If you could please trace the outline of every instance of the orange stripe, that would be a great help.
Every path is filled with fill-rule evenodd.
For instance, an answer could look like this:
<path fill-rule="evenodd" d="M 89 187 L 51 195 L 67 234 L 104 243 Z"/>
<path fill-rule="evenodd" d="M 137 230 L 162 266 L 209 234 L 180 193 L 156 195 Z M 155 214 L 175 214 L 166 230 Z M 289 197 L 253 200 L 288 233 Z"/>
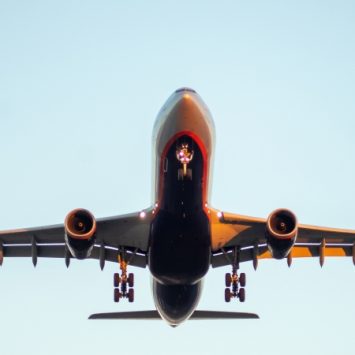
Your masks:
<path fill-rule="evenodd" d="M 291 250 L 291 254 L 292 258 L 311 257 L 319 257 L 319 246 L 314 246 L 310 247 L 295 247 Z M 324 249 L 324 256 L 329 257 L 343 257 L 348 256 L 344 247 L 329 247 Z M 267 259 L 272 258 L 272 257 L 269 251 L 265 251 L 265 252 L 259 255 L 257 259 Z M 313 254 L 312 252 L 313 249 Z"/>

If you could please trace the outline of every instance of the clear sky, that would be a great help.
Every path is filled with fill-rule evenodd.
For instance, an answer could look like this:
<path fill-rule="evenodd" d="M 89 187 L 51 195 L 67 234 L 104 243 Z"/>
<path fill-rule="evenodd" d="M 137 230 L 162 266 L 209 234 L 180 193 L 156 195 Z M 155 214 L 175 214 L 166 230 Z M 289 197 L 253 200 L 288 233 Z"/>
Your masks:
<path fill-rule="evenodd" d="M 350 0 L 246 1 L 32 1 L 0 0 L 0 229 L 62 223 L 67 212 L 76 207 L 86 207 L 99 217 L 135 211 L 150 205 L 151 193 L 151 132 L 157 112 L 171 93 L 180 86 L 191 86 L 200 93 L 214 115 L 217 137 L 212 206 L 237 213 L 265 217 L 276 207 L 292 208 L 302 223 L 355 229 L 355 2 Z M 5 259 L 0 275 L 0 329 L 1 353 L 6 355 L 113 354 L 210 354 L 230 352 L 234 354 L 354 354 L 355 270 L 350 259 L 327 259 L 322 270 L 317 260 L 295 260 L 290 271 L 284 261 L 264 261 L 255 273 L 250 263 L 241 265 L 248 277 L 246 304 L 224 303 L 224 274 L 229 268 L 211 270 L 206 279 L 200 309 L 257 312 L 262 319 L 255 321 L 188 322 L 173 330 L 163 322 L 88 321 L 87 316 L 93 312 L 149 309 L 153 307 L 148 270 L 136 270 L 136 303 L 113 304 L 112 275 L 118 265 L 108 264 L 102 273 L 97 261 L 74 261 L 68 271 L 63 260 L 39 260 L 36 270 L 29 259 Z"/>

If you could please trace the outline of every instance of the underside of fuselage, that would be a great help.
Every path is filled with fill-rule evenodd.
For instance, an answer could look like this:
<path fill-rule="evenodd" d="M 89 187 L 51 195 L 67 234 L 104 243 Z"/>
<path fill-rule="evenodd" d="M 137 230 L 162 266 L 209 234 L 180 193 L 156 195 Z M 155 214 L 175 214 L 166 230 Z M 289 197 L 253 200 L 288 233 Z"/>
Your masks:
<path fill-rule="evenodd" d="M 203 207 L 202 195 L 204 172 L 204 163 L 202 153 L 196 142 L 187 135 L 183 135 L 173 141 L 162 160 L 163 167 L 162 176 L 162 197 L 159 210 L 151 226 L 149 261 L 150 270 L 154 278 L 161 283 L 168 285 L 190 285 L 196 283 L 207 273 L 210 263 L 210 238 L 209 221 Z M 177 152 L 182 145 L 188 145 L 192 151 L 194 155 L 186 170 L 185 176 L 182 165 L 176 156 Z"/>
<path fill-rule="evenodd" d="M 210 231 L 208 218 L 203 208 L 203 199 L 204 159 L 198 144 L 189 136 L 184 134 L 173 141 L 162 158 L 162 187 L 160 207 L 151 227 L 149 262 L 150 270 L 153 276 L 153 295 L 157 309 L 163 318 L 172 325 L 177 325 L 190 316 L 196 308 L 200 296 L 201 286 L 201 280 L 208 270 L 210 263 Z M 184 172 L 184 168 L 176 156 L 182 146 L 188 146 L 193 153 L 193 158 Z"/>
<path fill-rule="evenodd" d="M 156 202 L 155 216 L 151 224 L 148 259 L 148 263 L 153 279 L 153 295 L 156 307 L 161 316 L 172 325 L 177 325 L 190 316 L 196 308 L 200 297 L 202 281 L 210 266 L 211 249 L 210 224 L 205 207 L 208 191 L 208 165 L 213 143 L 212 120 L 207 109 L 198 95 L 187 89 L 176 91 L 167 102 L 157 119 L 156 146 L 156 187 L 155 196 Z"/>

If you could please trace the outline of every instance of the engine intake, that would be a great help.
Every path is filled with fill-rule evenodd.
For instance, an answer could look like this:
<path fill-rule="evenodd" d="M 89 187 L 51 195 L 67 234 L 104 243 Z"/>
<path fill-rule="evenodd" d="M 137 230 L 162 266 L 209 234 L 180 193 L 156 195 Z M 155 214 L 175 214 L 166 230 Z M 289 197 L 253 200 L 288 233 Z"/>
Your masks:
<path fill-rule="evenodd" d="M 96 225 L 96 221 L 94 217 L 88 210 L 82 209 L 76 209 L 70 212 L 69 212 L 65 219 L 64 227 L 65 229 L 65 241 L 69 250 L 73 257 L 80 259 L 84 259 L 90 256 L 94 245 L 95 239 Z"/>
<path fill-rule="evenodd" d="M 277 209 L 270 214 L 267 220 L 266 227 L 266 239 L 268 247 L 274 259 L 281 259 L 287 257 L 292 248 L 296 241 L 298 230 L 298 224 L 297 219 L 293 212 L 289 210 L 285 209 Z"/>

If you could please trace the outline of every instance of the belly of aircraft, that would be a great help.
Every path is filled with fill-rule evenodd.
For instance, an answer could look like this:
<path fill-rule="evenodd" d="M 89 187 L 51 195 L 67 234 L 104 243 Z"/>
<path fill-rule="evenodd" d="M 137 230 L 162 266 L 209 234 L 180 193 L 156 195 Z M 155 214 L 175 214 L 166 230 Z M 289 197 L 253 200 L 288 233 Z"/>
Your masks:
<path fill-rule="evenodd" d="M 190 285 L 196 283 L 207 273 L 210 263 L 210 231 L 209 220 L 203 207 L 204 203 L 203 198 L 205 164 L 202 153 L 197 143 L 187 135 L 183 135 L 171 143 L 162 159 L 160 183 L 161 187 L 161 192 L 158 212 L 151 226 L 149 257 L 148 264 L 153 277 L 161 283 L 168 285 Z"/>
<path fill-rule="evenodd" d="M 210 264 L 210 247 L 209 224 L 208 218 L 202 210 L 186 217 L 182 219 L 166 211 L 161 210 L 152 224 L 151 233 L 152 235 L 149 256 L 149 268 L 154 278 L 160 282 L 167 285 L 190 285 L 195 283 L 201 279 L 207 272 Z"/>

